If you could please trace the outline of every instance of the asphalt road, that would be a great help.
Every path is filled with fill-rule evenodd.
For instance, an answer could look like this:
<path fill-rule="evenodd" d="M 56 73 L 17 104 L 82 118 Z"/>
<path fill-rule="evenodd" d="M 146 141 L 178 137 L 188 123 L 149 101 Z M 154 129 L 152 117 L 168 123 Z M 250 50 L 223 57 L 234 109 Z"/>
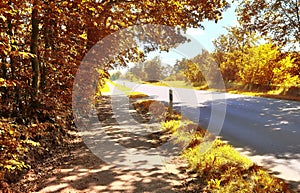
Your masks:
<path fill-rule="evenodd" d="M 243 154 L 248 156 L 251 160 L 258 164 L 263 166 L 273 172 L 273 174 L 290 182 L 300 189 L 300 102 L 264 98 L 216 92 L 202 91 L 196 91 L 191 89 L 173 88 L 174 108 L 181 112 L 185 116 L 197 122 L 203 127 L 220 136 L 231 144 Z M 169 91 L 170 87 L 140 84 L 124 81 L 118 81 L 119 84 L 129 87 L 136 91 L 142 92 L 157 100 L 169 102 Z"/>

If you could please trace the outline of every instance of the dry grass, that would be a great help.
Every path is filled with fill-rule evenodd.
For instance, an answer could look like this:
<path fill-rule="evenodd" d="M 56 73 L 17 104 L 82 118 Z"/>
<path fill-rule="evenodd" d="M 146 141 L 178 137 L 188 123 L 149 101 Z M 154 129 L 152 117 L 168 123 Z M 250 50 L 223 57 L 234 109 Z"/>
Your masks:
<path fill-rule="evenodd" d="M 134 99 L 141 98 L 145 98 L 149 96 L 145 94 L 140 92 L 132 91 L 132 89 L 123 85 L 118 84 L 114 82 L 111 82 L 112 86 L 113 85 L 119 90 L 125 93 L 129 98 Z"/>
<path fill-rule="evenodd" d="M 129 98 L 133 99 L 142 98 L 148 97 L 149 96 L 145 94 L 140 92 L 126 92 L 126 94 Z"/>
<path fill-rule="evenodd" d="M 285 92 L 283 88 L 277 87 L 273 87 L 273 88 L 265 86 L 257 85 L 255 85 L 251 88 L 248 87 L 242 84 L 234 83 L 227 83 L 226 86 L 226 91 L 230 93 L 237 94 L 241 94 L 251 96 L 263 97 L 268 98 L 280 99 L 287 100 L 300 101 L 300 94 L 299 90 L 298 93 L 293 93 Z"/>

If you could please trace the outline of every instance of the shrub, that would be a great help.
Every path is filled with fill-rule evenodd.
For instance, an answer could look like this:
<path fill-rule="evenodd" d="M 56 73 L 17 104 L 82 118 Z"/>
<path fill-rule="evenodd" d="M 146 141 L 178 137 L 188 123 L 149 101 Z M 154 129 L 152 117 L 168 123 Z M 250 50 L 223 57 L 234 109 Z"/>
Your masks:
<path fill-rule="evenodd" d="M 11 120 L 2 118 L 0 121 L 0 129 L 1 127 L 0 134 L 1 138 L 0 147 L 0 181 L 4 179 L 5 174 L 16 173 L 21 170 L 25 168 L 29 167 L 23 160 L 25 153 L 27 153 L 31 147 L 40 145 L 39 144 L 31 140 L 32 136 L 31 130 L 34 134 L 38 128 L 36 124 L 31 125 L 31 127 L 16 124 Z"/>

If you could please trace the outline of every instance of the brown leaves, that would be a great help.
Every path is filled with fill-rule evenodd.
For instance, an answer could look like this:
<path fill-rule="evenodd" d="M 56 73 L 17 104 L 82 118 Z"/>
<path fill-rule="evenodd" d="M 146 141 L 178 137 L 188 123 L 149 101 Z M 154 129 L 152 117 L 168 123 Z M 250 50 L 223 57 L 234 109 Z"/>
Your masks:
<path fill-rule="evenodd" d="M 198 27 L 205 18 L 215 20 L 219 18 L 222 12 L 229 4 L 225 1 L 206 1 L 178 0 L 153 2 L 149 0 L 135 1 L 109 1 L 73 0 L 59 1 L 37 0 L 33 1 L 3 0 L 0 4 L 0 98 L 0 114 L 2 134 L 3 139 L 0 145 L 6 145 L 0 159 L 1 165 L 10 159 L 18 160 L 26 151 L 20 147 L 20 143 L 26 148 L 33 144 L 23 140 L 32 140 L 37 136 L 49 133 L 50 127 L 57 133 L 63 133 L 64 129 L 68 129 L 72 123 L 72 91 L 74 78 L 78 68 L 87 52 L 99 41 L 119 30 L 135 25 L 150 24 L 157 24 L 183 28 L 192 27 Z M 167 50 L 175 45 L 174 41 L 181 42 L 187 41 L 174 31 L 152 30 L 150 34 L 142 34 L 138 37 L 140 41 L 150 46 L 142 50 L 125 38 L 119 38 L 112 42 L 104 53 L 100 53 L 95 57 L 101 65 L 97 66 L 102 73 L 89 78 L 95 78 L 101 85 L 103 78 L 108 78 L 107 70 L 117 66 L 126 66 L 128 62 L 141 60 L 144 56 L 145 50 L 151 51 L 156 49 Z M 98 60 L 109 55 L 114 55 L 112 61 Z M 129 49 L 113 51 L 125 44 Z M 2 120 L 3 117 L 10 118 L 9 122 Z M 172 33 L 174 38 L 169 38 Z"/>

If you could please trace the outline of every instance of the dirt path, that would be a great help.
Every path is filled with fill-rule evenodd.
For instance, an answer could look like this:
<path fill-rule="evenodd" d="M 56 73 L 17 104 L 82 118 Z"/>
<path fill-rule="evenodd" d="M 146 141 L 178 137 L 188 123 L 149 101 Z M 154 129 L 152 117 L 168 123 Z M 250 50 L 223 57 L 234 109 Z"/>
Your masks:
<path fill-rule="evenodd" d="M 162 165 L 151 165 L 148 168 L 136 170 L 136 169 L 120 167 L 103 161 L 93 154 L 83 141 L 81 137 L 76 133 L 72 133 L 76 136 L 68 146 L 64 148 L 58 148 L 53 156 L 41 163 L 34 169 L 30 170 L 28 174 L 13 188 L 22 192 L 113 192 L 134 192 L 138 193 L 147 192 L 188 192 L 183 185 L 193 179 L 186 169 L 186 165 L 184 161 L 177 157 L 172 158 Z M 151 135 L 142 137 L 138 135 L 129 134 L 116 124 L 112 111 L 109 97 L 105 97 L 104 102 L 98 108 L 103 112 L 99 114 L 99 119 L 106 131 L 113 138 L 118 139 L 118 143 L 128 147 L 135 148 L 141 150 L 146 150 L 143 152 L 151 152 L 150 149 L 162 143 L 161 137 L 164 133 L 155 132 Z M 135 113 L 132 109 L 131 113 Z"/>
<path fill-rule="evenodd" d="M 149 170 L 139 171 L 124 170 L 120 168 L 107 164 L 100 160 L 84 147 L 82 147 L 71 153 L 75 158 L 70 162 L 61 167 L 55 169 L 55 175 L 49 178 L 45 179 L 45 181 L 37 187 L 37 192 L 179 192 L 174 189 L 174 185 L 180 185 L 182 179 L 179 177 L 171 173 L 167 173 L 164 168 L 154 168 Z"/>

